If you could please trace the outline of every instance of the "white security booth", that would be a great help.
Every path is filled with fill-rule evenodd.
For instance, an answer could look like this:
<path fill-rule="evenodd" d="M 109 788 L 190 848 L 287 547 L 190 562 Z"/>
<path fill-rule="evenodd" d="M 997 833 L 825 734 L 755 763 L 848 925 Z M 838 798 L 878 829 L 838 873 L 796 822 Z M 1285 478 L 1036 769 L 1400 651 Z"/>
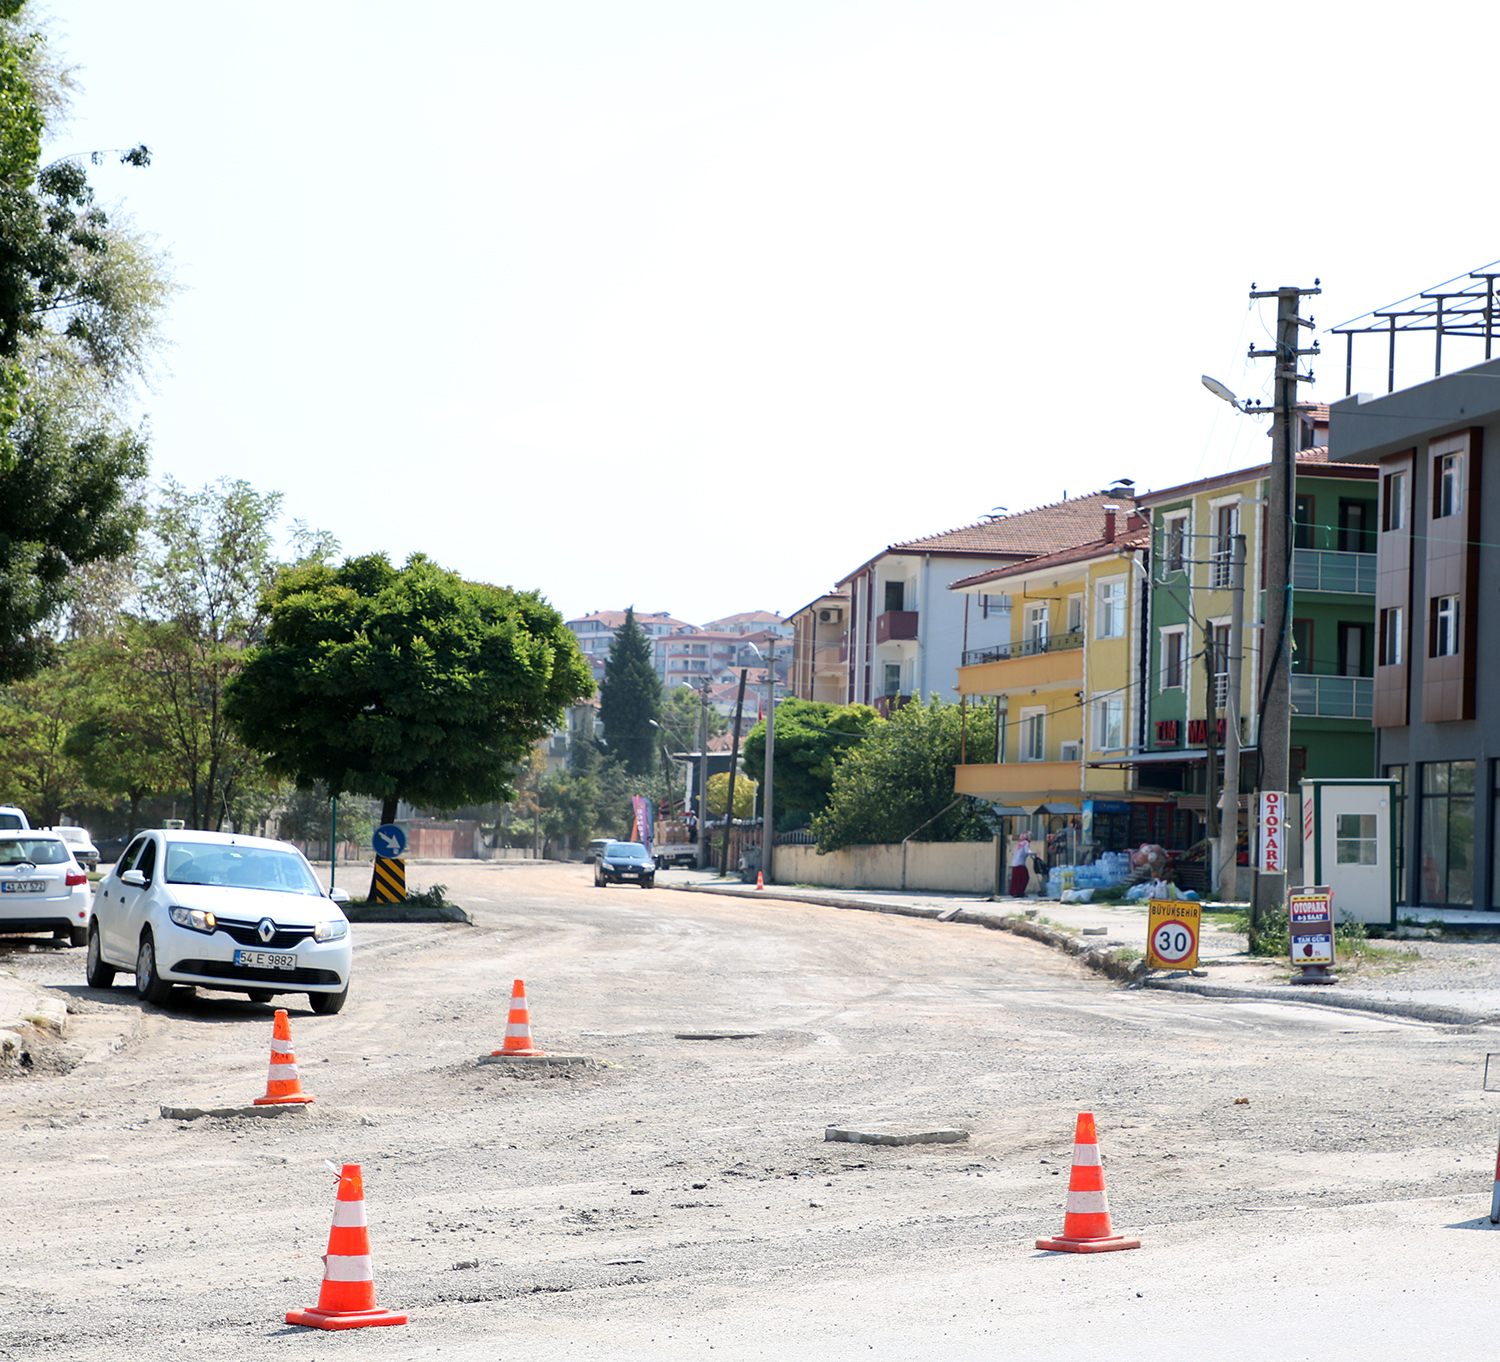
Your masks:
<path fill-rule="evenodd" d="M 1300 782 L 1302 802 L 1302 880 L 1305 885 L 1326 885 L 1332 889 L 1334 920 L 1352 919 L 1371 924 L 1395 925 L 1396 883 L 1397 874 L 1395 809 L 1396 781 L 1373 777 L 1369 779 L 1305 779 Z"/>

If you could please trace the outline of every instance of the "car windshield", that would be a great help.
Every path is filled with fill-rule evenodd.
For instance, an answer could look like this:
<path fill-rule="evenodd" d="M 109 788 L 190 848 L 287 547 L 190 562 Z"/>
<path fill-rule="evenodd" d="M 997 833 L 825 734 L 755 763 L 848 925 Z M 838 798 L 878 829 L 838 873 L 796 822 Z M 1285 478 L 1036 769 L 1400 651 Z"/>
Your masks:
<path fill-rule="evenodd" d="M 293 852 L 270 847 L 196 842 L 174 842 L 167 846 L 166 879 L 168 883 L 187 885 L 205 885 L 255 889 L 298 894 L 321 895 L 322 889 L 303 859 Z"/>
<path fill-rule="evenodd" d="M 24 863 L 36 865 L 64 864 L 72 859 L 70 851 L 61 840 L 53 838 L 0 838 L 0 866 L 12 866 Z"/>
<path fill-rule="evenodd" d="M 611 857 L 625 858 L 630 857 L 645 857 L 647 853 L 643 844 L 628 842 L 612 842 L 607 846 L 605 854 Z"/>

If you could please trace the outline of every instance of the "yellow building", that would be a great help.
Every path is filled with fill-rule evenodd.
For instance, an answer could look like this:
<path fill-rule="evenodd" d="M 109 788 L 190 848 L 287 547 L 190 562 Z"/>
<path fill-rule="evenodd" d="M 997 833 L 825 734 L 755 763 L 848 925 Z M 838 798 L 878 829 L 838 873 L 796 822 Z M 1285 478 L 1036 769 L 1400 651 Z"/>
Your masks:
<path fill-rule="evenodd" d="M 1053 851 L 1074 850 L 1060 840 L 1087 840 L 1091 800 L 1115 803 L 1132 799 L 1128 768 L 1090 764 L 1119 760 L 1139 744 L 1142 586 L 1151 533 L 1127 502 L 1107 516 L 1103 539 L 955 582 L 951 589 L 983 597 L 982 618 L 996 621 L 996 638 L 965 649 L 957 689 L 962 698 L 994 698 L 1000 715 L 993 731 L 967 730 L 964 763 L 955 769 L 955 791 L 992 801 L 1020 824 L 1054 834 Z"/>

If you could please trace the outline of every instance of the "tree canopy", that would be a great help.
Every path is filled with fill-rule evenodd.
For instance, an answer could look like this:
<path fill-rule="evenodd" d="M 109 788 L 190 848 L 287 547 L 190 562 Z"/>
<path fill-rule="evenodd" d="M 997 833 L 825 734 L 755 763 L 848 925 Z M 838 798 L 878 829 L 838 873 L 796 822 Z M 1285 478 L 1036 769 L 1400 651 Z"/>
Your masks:
<path fill-rule="evenodd" d="M 332 567 L 316 563 L 283 573 L 267 597 L 269 620 L 263 643 L 251 649 L 228 692 L 225 710 L 245 741 L 263 754 L 269 771 L 303 786 L 321 780 L 331 792 L 363 794 L 382 801 L 382 821 L 392 821 L 399 800 L 441 809 L 508 800 L 515 771 L 525 763 L 533 744 L 562 720 L 566 706 L 593 693 L 592 674 L 561 617 L 539 594 L 469 582 L 416 554 L 400 570 L 376 553 Z"/>
<path fill-rule="evenodd" d="M 636 619 L 632 608 L 627 609 L 625 622 L 612 641 L 600 690 L 599 717 L 609 749 L 631 775 L 644 776 L 651 771 L 658 743 L 658 730 L 651 724 L 660 717 L 662 687 L 654 666 L 650 641 Z"/>
<path fill-rule="evenodd" d="M 777 704 L 775 720 L 775 803 L 779 823 L 783 817 L 799 823 L 824 809 L 831 795 L 836 769 L 882 721 L 877 711 L 866 705 L 838 705 L 789 697 Z M 744 740 L 743 763 L 746 774 L 756 781 L 764 781 L 766 729 L 762 720 Z"/>
<path fill-rule="evenodd" d="M 908 837 L 923 841 L 988 841 L 992 835 L 983 802 L 954 795 L 954 768 L 961 760 L 962 714 L 958 706 L 915 698 L 884 721 L 872 725 L 864 740 L 835 767 L 830 803 L 811 821 L 820 854 L 852 845 L 899 843 Z M 970 723 L 993 725 L 993 713 L 982 706 L 970 708 Z M 780 712 L 778 707 L 776 770 L 780 798 Z"/>

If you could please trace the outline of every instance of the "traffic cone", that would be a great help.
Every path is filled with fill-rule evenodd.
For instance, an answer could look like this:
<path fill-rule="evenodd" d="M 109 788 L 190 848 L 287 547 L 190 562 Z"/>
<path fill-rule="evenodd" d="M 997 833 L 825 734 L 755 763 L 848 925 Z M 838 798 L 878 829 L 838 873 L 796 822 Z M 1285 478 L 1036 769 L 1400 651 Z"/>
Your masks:
<path fill-rule="evenodd" d="M 528 1007 L 523 979 L 515 979 L 506 1032 L 502 1048 L 491 1052 L 492 1056 L 513 1056 L 517 1057 L 542 1056 L 547 1053 L 533 1047 L 530 1030 Z"/>
<path fill-rule="evenodd" d="M 756 890 L 764 890 L 764 881 L 763 874 L 758 871 L 757 874 Z"/>
<path fill-rule="evenodd" d="M 287 1011 L 279 1008 L 274 1014 L 273 1033 L 266 1095 L 254 1099 L 253 1105 L 289 1105 L 310 1103 L 316 1099 L 311 1095 L 303 1093 L 291 1038 Z"/>
<path fill-rule="evenodd" d="M 1095 1119 L 1092 1113 L 1081 1113 L 1077 1118 L 1073 1160 L 1065 1210 L 1065 1222 L 1062 1234 L 1056 1238 L 1036 1240 L 1036 1247 L 1043 1250 L 1085 1253 L 1140 1248 L 1140 1240 L 1128 1240 L 1113 1234 L 1097 1138 Z"/>
<path fill-rule="evenodd" d="M 360 1164 L 344 1164 L 340 1176 L 332 1226 L 324 1261 L 324 1276 L 317 1306 L 286 1312 L 286 1323 L 331 1330 L 406 1324 L 409 1316 L 377 1308 Z"/>

